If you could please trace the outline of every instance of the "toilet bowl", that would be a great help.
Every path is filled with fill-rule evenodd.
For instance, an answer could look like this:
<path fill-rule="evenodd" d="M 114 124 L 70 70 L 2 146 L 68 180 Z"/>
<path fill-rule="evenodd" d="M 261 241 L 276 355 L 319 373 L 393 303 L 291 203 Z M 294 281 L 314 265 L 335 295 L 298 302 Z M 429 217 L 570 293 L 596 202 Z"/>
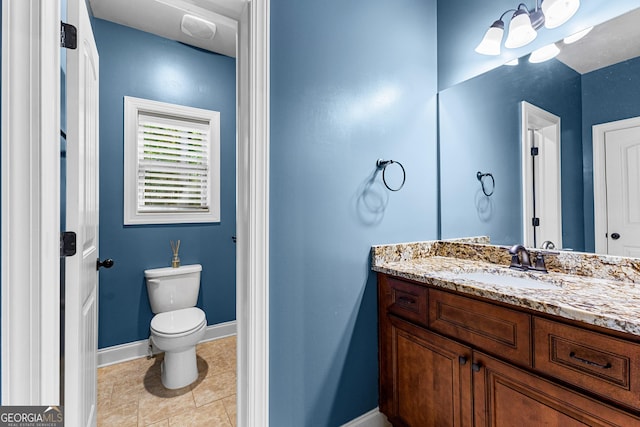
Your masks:
<path fill-rule="evenodd" d="M 165 353 L 161 368 L 161 381 L 166 388 L 175 389 L 184 387 L 194 382 L 198 376 L 195 347 L 198 342 L 203 338 L 207 324 L 205 313 L 195 306 L 199 290 L 201 265 L 191 265 L 174 268 L 165 268 L 145 270 L 145 275 L 152 311 L 156 314 L 151 321 L 150 328 L 150 336 L 152 343 L 157 349 Z"/>

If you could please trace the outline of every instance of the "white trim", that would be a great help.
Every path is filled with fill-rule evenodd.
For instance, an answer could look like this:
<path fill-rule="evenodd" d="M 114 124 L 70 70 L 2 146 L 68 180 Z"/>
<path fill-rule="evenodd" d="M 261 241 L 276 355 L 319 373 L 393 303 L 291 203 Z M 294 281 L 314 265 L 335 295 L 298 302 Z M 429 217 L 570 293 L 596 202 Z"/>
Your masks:
<path fill-rule="evenodd" d="M 97 351 L 97 356 L 98 360 L 97 363 L 99 368 L 147 356 L 149 341 L 147 339 L 104 348 Z M 210 341 L 234 335 L 236 335 L 236 321 L 231 321 L 207 326 L 204 337 L 200 342 L 201 343 Z"/>
<path fill-rule="evenodd" d="M 37 1 L 3 0 L 2 47 L 2 297 L 2 405 L 53 405 L 59 403 L 59 240 L 60 219 L 59 215 L 60 103 L 60 5 L 59 0 Z"/>
<path fill-rule="evenodd" d="M 378 408 L 376 408 L 347 423 L 342 425 L 342 427 L 391 427 L 391 425 L 388 421 L 385 415 L 380 412 Z"/>
<path fill-rule="evenodd" d="M 605 136 L 607 132 L 617 130 L 640 126 L 640 117 L 630 118 L 592 126 L 593 172 L 594 215 L 594 232 L 595 252 L 602 254 L 608 253 L 607 224 L 607 201 L 606 178 L 605 145 Z"/>
<path fill-rule="evenodd" d="M 237 201 L 237 281 L 238 367 L 237 422 L 240 427 L 269 426 L 269 43 L 269 0 L 248 3 L 239 22 L 237 66 L 238 72 Z"/>
<path fill-rule="evenodd" d="M 552 127 L 552 132 L 555 133 L 554 137 L 557 142 L 555 156 L 558 160 L 558 177 L 561 177 L 561 118 L 543 109 L 525 101 L 520 102 L 521 116 L 520 136 L 521 140 L 521 175 L 522 207 L 522 220 L 523 244 L 528 247 L 533 247 L 533 230 L 531 226 L 531 219 L 533 216 L 533 205 L 531 196 L 532 180 L 532 170 L 530 149 L 531 145 L 529 134 L 529 130 L 533 125 L 537 129 L 546 129 Z M 554 220 L 558 221 L 559 236 L 553 239 L 553 242 L 558 248 L 562 248 L 562 218 L 561 187 L 558 185 L 553 202 L 549 202 L 558 208 L 553 214 Z"/>

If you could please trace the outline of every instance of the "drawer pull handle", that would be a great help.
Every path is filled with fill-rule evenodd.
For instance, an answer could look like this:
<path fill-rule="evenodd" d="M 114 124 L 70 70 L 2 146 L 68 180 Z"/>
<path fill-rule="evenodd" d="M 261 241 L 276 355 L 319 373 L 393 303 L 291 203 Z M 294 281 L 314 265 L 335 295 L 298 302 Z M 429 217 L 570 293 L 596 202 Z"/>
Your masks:
<path fill-rule="evenodd" d="M 459 356 L 459 364 L 461 365 L 465 365 L 467 363 L 468 359 L 466 356 Z"/>
<path fill-rule="evenodd" d="M 403 296 L 398 298 L 398 303 L 405 305 L 414 305 L 416 304 L 416 300 L 412 298 Z"/>
<path fill-rule="evenodd" d="M 576 356 L 575 352 L 570 352 L 569 357 L 587 365 L 594 366 L 603 369 L 610 369 L 612 366 L 610 362 L 607 362 L 605 365 L 595 362 Z"/>
<path fill-rule="evenodd" d="M 473 363 L 472 366 L 472 370 L 475 372 L 479 372 L 481 369 L 482 365 L 479 363 Z"/>

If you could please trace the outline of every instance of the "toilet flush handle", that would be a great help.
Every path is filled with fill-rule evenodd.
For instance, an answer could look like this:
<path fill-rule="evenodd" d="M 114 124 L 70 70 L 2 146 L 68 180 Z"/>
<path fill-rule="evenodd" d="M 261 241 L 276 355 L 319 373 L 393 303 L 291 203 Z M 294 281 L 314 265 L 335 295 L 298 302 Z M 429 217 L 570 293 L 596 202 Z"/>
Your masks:
<path fill-rule="evenodd" d="M 102 267 L 109 269 L 110 268 L 114 265 L 114 262 L 111 258 L 103 260 L 105 261 L 100 261 L 98 257 L 96 264 L 96 269 L 98 270 Z"/>

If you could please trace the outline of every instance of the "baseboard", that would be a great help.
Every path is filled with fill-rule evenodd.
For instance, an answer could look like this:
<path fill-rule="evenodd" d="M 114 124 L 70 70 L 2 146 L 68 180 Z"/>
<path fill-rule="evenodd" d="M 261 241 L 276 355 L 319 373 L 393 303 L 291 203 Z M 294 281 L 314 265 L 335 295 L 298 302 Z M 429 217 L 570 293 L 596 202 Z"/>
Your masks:
<path fill-rule="evenodd" d="M 97 355 L 97 359 L 98 367 L 102 367 L 138 358 L 147 356 L 148 348 L 148 339 L 138 341 L 109 347 L 98 350 Z M 235 321 L 231 321 L 207 326 L 204 337 L 201 342 L 209 341 L 236 334 L 237 325 Z"/>
<path fill-rule="evenodd" d="M 378 408 L 376 408 L 359 417 L 343 425 L 342 427 L 391 427 L 391 424 L 387 420 L 386 416 L 379 412 Z"/>

